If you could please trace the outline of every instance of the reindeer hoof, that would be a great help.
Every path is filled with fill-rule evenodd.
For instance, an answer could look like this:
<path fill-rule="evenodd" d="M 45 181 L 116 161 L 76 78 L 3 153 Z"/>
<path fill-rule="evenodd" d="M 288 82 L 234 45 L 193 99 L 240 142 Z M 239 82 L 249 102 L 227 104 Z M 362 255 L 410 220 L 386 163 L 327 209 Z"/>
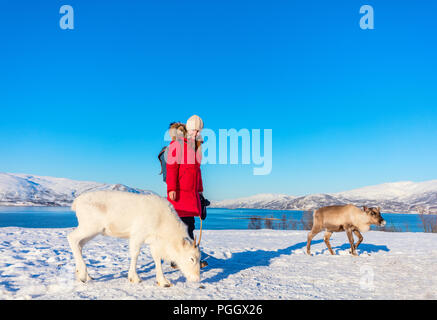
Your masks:
<path fill-rule="evenodd" d="M 167 280 L 162 283 L 158 282 L 160 281 L 156 282 L 156 283 L 158 286 L 167 288 L 172 286 L 172 284 Z"/>
<path fill-rule="evenodd" d="M 76 270 L 76 277 L 77 281 L 84 283 L 85 283 L 89 280 L 93 280 L 92 279 L 87 273 L 80 273 L 79 270 Z"/>
<path fill-rule="evenodd" d="M 133 275 L 129 275 L 128 278 L 129 282 L 135 284 L 137 284 L 141 282 L 141 280 L 137 274 Z"/>

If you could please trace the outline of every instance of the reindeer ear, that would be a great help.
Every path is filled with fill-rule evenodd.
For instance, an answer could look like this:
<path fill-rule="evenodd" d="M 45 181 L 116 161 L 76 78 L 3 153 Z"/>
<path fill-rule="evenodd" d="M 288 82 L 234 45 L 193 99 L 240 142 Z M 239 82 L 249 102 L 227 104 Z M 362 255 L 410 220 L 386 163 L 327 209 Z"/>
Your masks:
<path fill-rule="evenodd" d="M 185 246 L 191 245 L 191 240 L 189 238 L 185 237 L 182 239 L 182 245 Z"/>

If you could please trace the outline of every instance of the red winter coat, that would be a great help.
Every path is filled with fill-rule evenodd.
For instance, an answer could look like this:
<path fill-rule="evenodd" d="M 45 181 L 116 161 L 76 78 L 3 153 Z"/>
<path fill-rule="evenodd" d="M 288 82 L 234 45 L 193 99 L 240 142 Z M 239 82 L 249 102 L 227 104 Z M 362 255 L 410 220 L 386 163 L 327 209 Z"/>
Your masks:
<path fill-rule="evenodd" d="M 166 166 L 167 170 L 166 180 L 167 186 L 167 198 L 172 204 L 180 217 L 200 216 L 201 212 L 201 208 L 199 192 L 203 192 L 203 187 L 200 167 L 201 155 L 200 148 L 198 151 L 198 156 L 196 159 L 196 153 L 194 149 L 188 145 L 186 138 L 173 141 L 170 143 Z M 176 200 L 174 201 L 169 198 L 168 193 L 171 191 L 176 191 Z"/>

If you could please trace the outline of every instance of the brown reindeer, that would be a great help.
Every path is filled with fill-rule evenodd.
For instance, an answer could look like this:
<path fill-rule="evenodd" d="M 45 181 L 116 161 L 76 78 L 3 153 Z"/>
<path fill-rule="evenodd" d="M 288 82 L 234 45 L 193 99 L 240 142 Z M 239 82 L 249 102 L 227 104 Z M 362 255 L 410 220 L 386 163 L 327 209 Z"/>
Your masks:
<path fill-rule="evenodd" d="M 351 255 L 357 255 L 356 250 L 363 239 L 363 237 L 360 232 L 365 232 L 369 230 L 371 224 L 384 226 L 386 222 L 382 217 L 380 213 L 380 208 L 369 208 L 365 206 L 361 209 L 351 204 L 345 205 L 338 205 L 323 207 L 313 212 L 313 225 L 312 230 L 308 233 L 307 244 L 307 254 L 311 255 L 310 250 L 311 242 L 314 236 L 323 230 L 326 230 L 324 237 L 325 244 L 333 256 L 334 252 L 331 247 L 329 240 L 333 232 L 337 232 L 346 231 L 351 247 Z M 352 232 L 359 238 L 355 245 Z"/>

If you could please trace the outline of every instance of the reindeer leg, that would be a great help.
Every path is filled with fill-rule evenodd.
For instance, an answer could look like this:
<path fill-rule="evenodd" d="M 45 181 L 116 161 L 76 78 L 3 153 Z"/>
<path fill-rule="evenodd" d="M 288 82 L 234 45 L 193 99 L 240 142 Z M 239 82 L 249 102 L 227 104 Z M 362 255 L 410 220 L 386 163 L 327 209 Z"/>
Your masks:
<path fill-rule="evenodd" d="M 75 261 L 76 267 L 76 277 L 78 281 L 85 282 L 92 279 L 88 274 L 86 264 L 83 258 L 82 251 L 85 244 L 100 232 L 97 230 L 90 230 L 78 227 L 74 230 L 67 236 L 69 244 L 72 250 Z"/>
<path fill-rule="evenodd" d="M 137 260 L 140 253 L 141 245 L 144 242 L 134 238 L 131 238 L 129 242 L 129 247 L 131 262 L 130 261 L 130 266 L 128 274 L 128 278 L 129 282 L 133 283 L 137 283 L 141 282 L 141 280 L 136 271 Z"/>
<path fill-rule="evenodd" d="M 354 247 L 355 249 L 356 250 L 361 242 L 362 242 L 363 238 L 363 237 L 359 231 L 358 230 L 354 230 L 355 235 L 358 237 L 358 240 Z"/>
<path fill-rule="evenodd" d="M 328 249 L 331 254 L 331 255 L 335 255 L 334 251 L 333 251 L 331 246 L 329 240 L 332 234 L 332 232 L 328 231 L 326 231 L 324 237 L 324 241 Z"/>
<path fill-rule="evenodd" d="M 151 253 L 155 263 L 156 271 L 156 278 L 158 286 L 163 287 L 169 287 L 171 286 L 171 282 L 165 278 L 162 270 L 161 257 L 157 252 L 157 251 L 152 245 L 151 248 Z"/>
<path fill-rule="evenodd" d="M 321 231 L 313 228 L 308 234 L 307 239 L 307 254 L 310 255 L 311 255 L 310 249 L 311 245 L 311 242 L 314 236 L 316 235 Z"/>
<path fill-rule="evenodd" d="M 347 230 L 346 228 L 346 232 L 351 246 L 351 254 L 355 256 L 357 255 L 356 250 L 355 252 L 354 241 L 352 231 L 349 227 Z"/>

